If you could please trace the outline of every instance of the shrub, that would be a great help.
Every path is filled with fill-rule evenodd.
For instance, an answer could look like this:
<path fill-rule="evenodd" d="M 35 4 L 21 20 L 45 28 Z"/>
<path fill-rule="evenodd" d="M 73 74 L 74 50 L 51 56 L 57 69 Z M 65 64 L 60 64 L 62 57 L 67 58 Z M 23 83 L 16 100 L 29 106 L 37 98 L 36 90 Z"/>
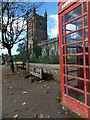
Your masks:
<path fill-rule="evenodd" d="M 34 63 L 38 63 L 49 64 L 59 64 L 59 57 L 57 56 L 49 57 L 47 56 L 42 58 L 40 55 L 38 58 L 34 56 L 33 56 L 30 62 Z"/>

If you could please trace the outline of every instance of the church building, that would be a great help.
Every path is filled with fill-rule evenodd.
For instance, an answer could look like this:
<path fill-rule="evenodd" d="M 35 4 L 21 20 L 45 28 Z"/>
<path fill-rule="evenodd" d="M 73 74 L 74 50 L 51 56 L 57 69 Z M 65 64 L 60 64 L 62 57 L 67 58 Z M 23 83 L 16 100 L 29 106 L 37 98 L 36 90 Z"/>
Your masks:
<path fill-rule="evenodd" d="M 37 46 L 41 47 L 42 51 L 41 56 L 43 57 L 48 55 L 49 56 L 59 55 L 58 54 L 58 37 L 57 37 L 50 39 L 48 38 L 47 27 L 47 14 L 46 9 L 44 15 L 42 16 L 37 14 L 35 8 L 32 10 L 32 14 L 33 15 L 29 16 L 28 21 L 28 50 L 33 49 L 36 44 Z M 31 55 L 33 52 L 30 52 Z"/>

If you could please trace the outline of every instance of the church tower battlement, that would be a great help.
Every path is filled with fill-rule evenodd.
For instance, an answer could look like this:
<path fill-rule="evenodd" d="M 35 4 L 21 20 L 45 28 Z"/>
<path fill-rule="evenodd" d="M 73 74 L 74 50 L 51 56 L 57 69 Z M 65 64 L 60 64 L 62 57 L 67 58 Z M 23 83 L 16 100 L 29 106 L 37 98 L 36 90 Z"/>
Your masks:
<path fill-rule="evenodd" d="M 27 24 L 28 28 L 28 49 L 31 48 L 33 48 L 33 45 L 36 44 L 41 43 L 43 41 L 47 40 L 47 14 L 46 9 L 44 15 L 44 16 L 39 15 L 36 13 L 36 9 L 34 8 L 33 7 L 32 14 L 33 15 L 29 16 L 28 21 L 28 26 Z"/>

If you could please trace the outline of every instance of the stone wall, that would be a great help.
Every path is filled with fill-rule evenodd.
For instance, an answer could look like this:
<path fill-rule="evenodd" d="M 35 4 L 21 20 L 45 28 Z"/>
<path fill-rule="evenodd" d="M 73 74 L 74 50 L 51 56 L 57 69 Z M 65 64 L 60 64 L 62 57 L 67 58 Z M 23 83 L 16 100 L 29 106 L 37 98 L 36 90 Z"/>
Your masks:
<path fill-rule="evenodd" d="M 43 72 L 52 74 L 55 81 L 56 79 L 58 81 L 60 77 L 60 71 L 59 73 L 60 68 L 59 70 L 60 66 L 59 64 L 40 64 L 30 63 L 27 65 L 27 69 L 31 68 L 29 67 L 42 68 L 43 70 Z"/>

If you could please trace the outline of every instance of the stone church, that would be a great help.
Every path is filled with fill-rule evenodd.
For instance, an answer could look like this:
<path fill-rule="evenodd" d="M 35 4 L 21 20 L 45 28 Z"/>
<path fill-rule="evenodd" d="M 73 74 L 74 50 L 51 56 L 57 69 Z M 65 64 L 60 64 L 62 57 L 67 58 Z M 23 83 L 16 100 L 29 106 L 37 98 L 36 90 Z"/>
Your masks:
<path fill-rule="evenodd" d="M 57 37 L 50 39 L 48 38 L 47 27 L 47 14 L 46 9 L 44 15 L 42 16 L 37 14 L 35 9 L 32 10 L 32 14 L 28 19 L 28 50 L 32 49 L 31 50 L 33 51 L 29 53 L 32 54 L 33 52 L 34 45 L 36 45 L 40 47 L 41 47 L 41 51 L 42 51 L 41 55 L 42 57 L 49 56 L 49 57 L 52 56 L 58 55 L 58 37 Z"/>

